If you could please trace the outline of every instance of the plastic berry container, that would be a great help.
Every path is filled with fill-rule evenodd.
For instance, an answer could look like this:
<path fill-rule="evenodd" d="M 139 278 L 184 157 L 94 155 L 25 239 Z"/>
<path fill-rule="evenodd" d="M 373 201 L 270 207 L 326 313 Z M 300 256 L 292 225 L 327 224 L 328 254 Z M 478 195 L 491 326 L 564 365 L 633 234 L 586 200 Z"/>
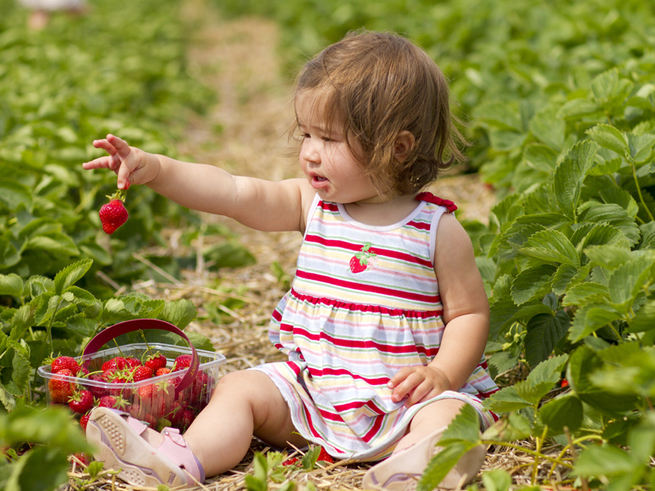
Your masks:
<path fill-rule="evenodd" d="M 122 410 L 158 429 L 169 425 L 183 432 L 207 404 L 223 372 L 220 367 L 226 360 L 222 354 L 194 348 L 184 333 L 175 326 L 164 321 L 152 319 L 137 319 L 120 323 L 103 330 L 89 342 L 82 356 L 75 359 L 82 370 L 76 375 L 64 375 L 52 373 L 50 364 L 38 367 L 37 372 L 45 381 L 46 399 L 48 404 L 68 405 L 73 395 L 88 391 L 93 397 L 92 406 L 87 410 L 78 406 L 71 408 L 81 418 L 97 405 L 113 404 L 112 407 Z M 130 367 L 118 367 L 108 375 L 102 368 L 105 363 L 117 358 L 143 360 L 150 354 L 162 354 L 166 359 L 166 367 L 173 370 L 177 358 L 185 354 L 190 366 L 183 369 L 137 381 L 130 381 Z M 188 347 L 158 343 L 135 343 L 101 350 L 97 350 L 119 335 L 141 329 L 162 329 L 178 334 L 187 340 Z"/>

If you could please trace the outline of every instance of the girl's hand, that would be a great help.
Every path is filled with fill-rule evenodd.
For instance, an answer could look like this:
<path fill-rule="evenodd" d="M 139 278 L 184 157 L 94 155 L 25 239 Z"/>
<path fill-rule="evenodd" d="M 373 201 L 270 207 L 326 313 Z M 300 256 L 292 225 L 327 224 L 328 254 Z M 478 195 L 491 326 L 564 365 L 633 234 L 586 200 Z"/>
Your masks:
<path fill-rule="evenodd" d="M 388 383 L 388 388 L 393 389 L 392 398 L 393 402 L 399 402 L 406 397 L 405 407 L 408 408 L 417 403 L 427 400 L 440 394 L 444 391 L 451 389 L 450 383 L 443 371 L 436 367 L 424 366 L 417 366 L 415 367 L 406 367 L 400 370 Z"/>
<path fill-rule="evenodd" d="M 103 149 L 109 153 L 109 156 L 101 157 L 82 164 L 84 169 L 108 168 L 116 173 L 118 177 L 117 182 L 118 189 L 128 189 L 131 184 L 147 184 L 153 180 L 158 176 L 160 168 L 159 160 L 153 155 L 143 151 L 135 147 L 131 147 L 122 139 L 110 134 L 104 139 L 93 141 L 93 147 Z"/>

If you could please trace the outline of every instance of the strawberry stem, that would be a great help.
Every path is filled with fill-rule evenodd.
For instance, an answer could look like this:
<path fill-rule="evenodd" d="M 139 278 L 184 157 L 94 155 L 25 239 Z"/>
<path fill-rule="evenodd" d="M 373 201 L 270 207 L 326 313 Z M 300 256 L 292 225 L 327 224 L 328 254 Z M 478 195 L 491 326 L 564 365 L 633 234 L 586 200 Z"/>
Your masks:
<path fill-rule="evenodd" d="M 117 190 L 114 194 L 110 195 L 105 196 L 109 199 L 109 201 L 119 200 L 123 202 L 125 201 L 126 195 L 126 191 L 128 190 L 123 189 L 121 190 Z"/>

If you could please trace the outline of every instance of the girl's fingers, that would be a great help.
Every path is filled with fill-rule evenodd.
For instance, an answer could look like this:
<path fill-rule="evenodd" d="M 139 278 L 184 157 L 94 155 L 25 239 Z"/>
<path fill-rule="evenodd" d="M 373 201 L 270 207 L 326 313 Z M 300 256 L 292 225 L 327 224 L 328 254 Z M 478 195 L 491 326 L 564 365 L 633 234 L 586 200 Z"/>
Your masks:
<path fill-rule="evenodd" d="M 122 159 L 126 159 L 130 152 L 130 148 L 127 142 L 116 136 L 109 134 L 107 136 L 107 140 L 116 150 L 118 154 Z"/>

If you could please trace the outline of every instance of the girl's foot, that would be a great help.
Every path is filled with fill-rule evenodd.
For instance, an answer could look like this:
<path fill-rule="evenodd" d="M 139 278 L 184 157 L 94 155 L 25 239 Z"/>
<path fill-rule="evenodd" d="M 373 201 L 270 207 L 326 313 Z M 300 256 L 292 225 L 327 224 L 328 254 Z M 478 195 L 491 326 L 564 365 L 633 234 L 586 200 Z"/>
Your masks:
<path fill-rule="evenodd" d="M 402 450 L 369 469 L 364 476 L 361 489 L 370 490 L 409 491 L 415 489 L 418 482 L 433 456 L 439 452 L 441 448 L 436 446 L 445 428 L 442 428 L 411 446 Z M 438 486 L 440 488 L 454 489 L 471 481 L 477 474 L 484 461 L 486 454 L 486 449 L 482 446 L 478 446 L 466 453 Z"/>
<path fill-rule="evenodd" d="M 118 476 L 132 485 L 157 487 L 161 483 L 171 487 L 191 485 L 204 481 L 204 470 L 176 428 L 166 428 L 160 433 L 151 429 L 145 424 L 124 412 L 104 407 L 97 407 L 91 413 L 86 432 L 88 441 L 96 446 L 94 456 L 97 460 L 105 463 L 107 467 L 121 469 Z"/>

